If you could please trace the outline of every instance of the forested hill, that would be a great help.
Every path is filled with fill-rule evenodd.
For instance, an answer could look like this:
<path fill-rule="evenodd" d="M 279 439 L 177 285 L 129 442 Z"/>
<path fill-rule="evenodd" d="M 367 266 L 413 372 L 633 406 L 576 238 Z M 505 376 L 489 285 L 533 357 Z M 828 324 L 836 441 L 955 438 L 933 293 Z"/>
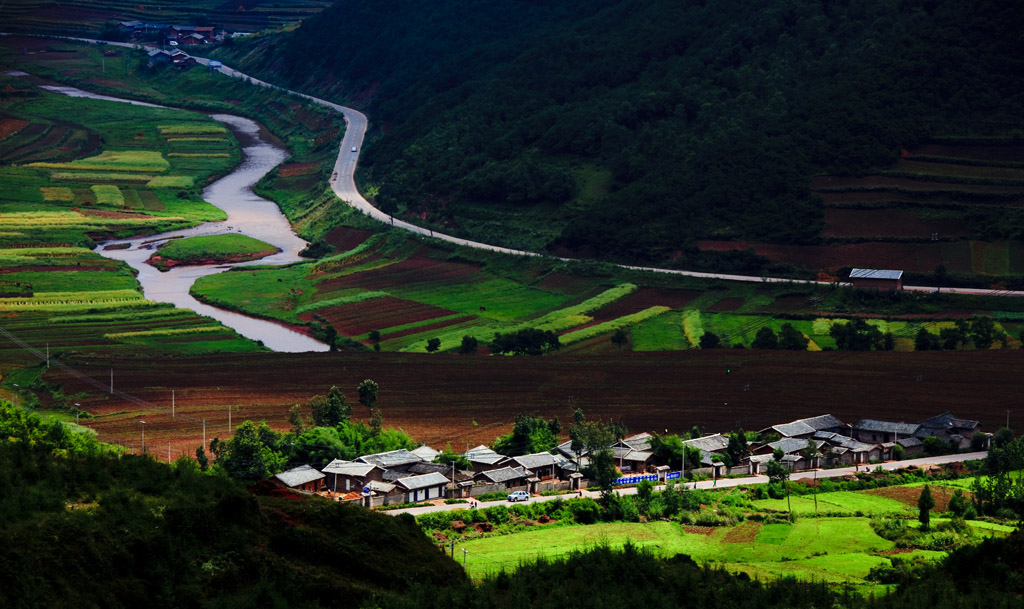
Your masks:
<path fill-rule="evenodd" d="M 446 2 L 341 0 L 291 33 L 234 47 L 242 68 L 278 82 L 364 107 L 374 127 L 362 162 L 364 183 L 380 186 L 376 204 L 511 246 L 542 247 L 616 259 L 695 262 L 694 240 L 703 237 L 732 237 L 783 242 L 813 242 L 823 224 L 821 206 L 808 192 L 808 177 L 821 171 L 854 173 L 895 160 L 900 149 L 933 135 L 1020 135 L 1024 103 L 1024 18 L 1018 2 L 1003 0 L 982 3 L 932 0 L 717 0 L 713 2 L 672 0 L 485 0 Z"/>

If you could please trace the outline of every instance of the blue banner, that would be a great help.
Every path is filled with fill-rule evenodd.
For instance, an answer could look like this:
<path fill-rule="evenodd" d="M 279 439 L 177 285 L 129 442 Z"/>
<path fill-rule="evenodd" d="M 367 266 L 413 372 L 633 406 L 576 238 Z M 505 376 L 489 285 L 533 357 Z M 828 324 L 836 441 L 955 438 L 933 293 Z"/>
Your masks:
<path fill-rule="evenodd" d="M 659 477 L 655 474 L 648 474 L 650 475 L 632 476 L 616 479 L 613 483 L 613 485 L 632 485 L 637 484 L 643 481 L 648 481 L 657 482 Z"/>

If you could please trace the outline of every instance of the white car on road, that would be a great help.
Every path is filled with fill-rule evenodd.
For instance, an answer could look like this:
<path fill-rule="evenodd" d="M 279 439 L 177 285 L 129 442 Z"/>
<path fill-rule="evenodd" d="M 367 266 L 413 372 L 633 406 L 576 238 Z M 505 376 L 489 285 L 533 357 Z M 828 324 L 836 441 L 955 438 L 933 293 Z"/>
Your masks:
<path fill-rule="evenodd" d="M 525 501 L 530 498 L 530 494 L 525 491 L 515 491 L 510 493 L 507 498 L 509 502 L 521 501 Z"/>

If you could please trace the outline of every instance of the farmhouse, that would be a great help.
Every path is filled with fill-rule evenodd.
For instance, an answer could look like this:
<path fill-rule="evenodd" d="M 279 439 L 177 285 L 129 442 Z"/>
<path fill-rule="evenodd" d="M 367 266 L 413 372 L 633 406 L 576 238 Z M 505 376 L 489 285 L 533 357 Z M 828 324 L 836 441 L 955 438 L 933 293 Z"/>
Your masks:
<path fill-rule="evenodd" d="M 816 432 L 812 440 L 825 442 L 825 446 L 821 447 L 828 463 L 859 464 L 882 459 L 884 447 L 877 444 L 871 444 L 858 441 L 848 436 L 830 432 Z"/>
<path fill-rule="evenodd" d="M 885 290 L 894 291 L 903 289 L 902 279 L 903 271 L 897 270 L 865 269 L 856 268 L 852 269 L 849 277 L 852 287 L 856 289 L 864 289 Z"/>
<path fill-rule="evenodd" d="M 466 451 L 464 456 L 472 465 L 474 473 L 479 473 L 493 468 L 503 461 L 507 459 L 507 457 L 496 452 L 484 445 L 480 445 Z"/>
<path fill-rule="evenodd" d="M 905 438 L 916 435 L 922 425 L 912 423 L 892 422 L 870 419 L 863 419 L 853 426 L 854 439 L 864 442 L 872 442 L 876 443 L 895 442 L 901 437 Z"/>
<path fill-rule="evenodd" d="M 400 449 L 392 451 L 361 456 L 355 460 L 358 461 L 375 465 L 384 470 L 408 471 L 408 468 L 417 463 L 421 463 L 422 459 L 405 449 Z"/>
<path fill-rule="evenodd" d="M 367 486 L 368 481 L 384 481 L 384 470 L 373 464 L 335 459 L 321 470 L 326 477 L 327 488 L 335 492 L 340 491 L 344 492 L 359 491 Z"/>
<path fill-rule="evenodd" d="M 541 452 L 513 457 L 509 458 L 510 466 L 532 471 L 538 480 L 547 480 L 555 478 L 557 461 L 554 456 L 549 453 Z"/>
<path fill-rule="evenodd" d="M 529 478 L 533 477 L 533 472 L 520 467 L 503 467 L 503 468 L 481 472 L 476 475 L 475 479 L 480 482 L 486 484 L 500 484 L 508 488 L 526 486 Z"/>
<path fill-rule="evenodd" d="M 307 492 L 314 493 L 320 490 L 325 475 L 309 465 L 303 465 L 274 475 L 276 479 L 290 488 Z"/>
<path fill-rule="evenodd" d="M 837 418 L 830 414 L 796 420 L 789 423 L 775 425 L 760 431 L 760 434 L 771 433 L 777 433 L 782 438 L 808 438 L 820 431 L 837 432 L 848 429 L 847 425 Z"/>
<path fill-rule="evenodd" d="M 432 462 L 441 452 L 434 449 L 426 445 L 422 445 L 409 452 L 421 458 L 425 462 Z"/>
<path fill-rule="evenodd" d="M 425 474 L 402 478 L 396 481 L 396 486 L 405 490 L 407 502 L 417 502 L 426 500 L 439 498 L 443 496 L 445 486 L 449 484 L 449 479 L 440 473 Z"/>

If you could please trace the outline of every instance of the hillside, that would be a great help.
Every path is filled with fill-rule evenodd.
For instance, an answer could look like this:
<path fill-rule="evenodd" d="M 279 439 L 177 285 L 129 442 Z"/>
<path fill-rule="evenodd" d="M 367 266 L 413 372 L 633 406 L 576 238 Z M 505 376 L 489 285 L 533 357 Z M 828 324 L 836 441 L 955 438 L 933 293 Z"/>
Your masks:
<path fill-rule="evenodd" d="M 751 261 L 697 250 L 698 239 L 737 239 L 794 244 L 818 242 L 825 224 L 821 200 L 808 188 L 813 174 L 858 173 L 894 162 L 900 150 L 935 135 L 1020 136 L 1020 14 L 1015 4 L 1004 0 L 977 7 L 954 2 L 818 3 L 809 0 L 699 3 L 573 0 L 559 3 L 389 3 L 388 8 L 342 0 L 293 32 L 234 48 L 229 59 L 265 78 L 366 108 L 374 128 L 362 162 L 364 185 L 379 188 L 376 205 L 449 230 L 505 245 L 616 259 L 646 260 L 725 269 Z"/>
<path fill-rule="evenodd" d="M 464 579 L 460 568 L 435 549 L 411 518 L 394 518 L 349 505 L 305 498 L 265 482 L 248 489 L 227 477 L 202 474 L 194 459 L 184 458 L 170 467 L 147 456 L 118 455 L 59 423 L 46 423 L 0 401 L 0 565 L 0 607 L 221 607 L 244 606 L 304 607 L 335 606 L 341 597 L 353 606 L 363 606 L 382 595 L 405 592 L 411 585 L 446 586 Z"/>

